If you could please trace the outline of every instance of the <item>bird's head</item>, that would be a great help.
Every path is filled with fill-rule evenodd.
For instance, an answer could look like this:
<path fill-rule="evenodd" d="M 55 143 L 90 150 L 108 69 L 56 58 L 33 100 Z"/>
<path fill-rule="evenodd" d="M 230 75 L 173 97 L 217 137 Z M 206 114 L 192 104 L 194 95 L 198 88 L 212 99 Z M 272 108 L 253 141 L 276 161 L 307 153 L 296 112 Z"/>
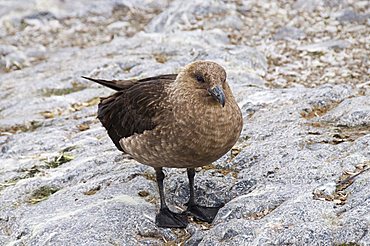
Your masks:
<path fill-rule="evenodd" d="M 195 90 L 203 90 L 202 93 L 204 95 L 211 98 L 216 101 L 224 107 L 226 100 L 225 92 L 224 91 L 226 80 L 226 73 L 223 67 L 218 64 L 214 62 L 208 61 L 195 61 L 185 67 L 181 73 L 179 74 L 180 78 L 187 78 L 182 80 L 191 88 Z"/>

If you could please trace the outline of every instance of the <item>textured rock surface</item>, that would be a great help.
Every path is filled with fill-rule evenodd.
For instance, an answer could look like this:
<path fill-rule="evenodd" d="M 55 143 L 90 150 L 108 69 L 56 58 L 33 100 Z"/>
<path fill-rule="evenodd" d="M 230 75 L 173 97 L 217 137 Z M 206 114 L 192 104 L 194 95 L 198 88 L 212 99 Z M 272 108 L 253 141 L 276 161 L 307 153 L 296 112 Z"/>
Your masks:
<path fill-rule="evenodd" d="M 0 245 L 164 245 L 321 245 L 370 245 L 370 133 L 369 33 L 369 1 L 216 1 L 146 1 L 140 0 L 118 1 L 0 1 Z M 229 81 L 244 115 L 245 125 L 240 140 L 233 150 L 215 163 L 198 170 L 196 180 L 198 201 L 205 205 L 225 204 L 212 224 L 191 222 L 186 230 L 159 229 L 153 223 L 159 199 L 152 169 L 137 163 L 118 152 L 96 118 L 96 106 L 99 96 L 108 95 L 112 91 L 80 79 L 81 75 L 109 78 L 129 78 L 176 72 L 184 65 L 196 59 L 214 60 L 227 68 Z M 185 170 L 168 170 L 165 184 L 167 199 L 173 210 L 182 210 L 189 194 Z"/>

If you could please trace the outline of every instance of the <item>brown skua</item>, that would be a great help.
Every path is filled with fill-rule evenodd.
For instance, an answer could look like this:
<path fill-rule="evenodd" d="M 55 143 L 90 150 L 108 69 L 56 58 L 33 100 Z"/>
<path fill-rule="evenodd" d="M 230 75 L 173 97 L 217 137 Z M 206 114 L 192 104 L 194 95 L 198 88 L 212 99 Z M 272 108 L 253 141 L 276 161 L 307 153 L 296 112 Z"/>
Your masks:
<path fill-rule="evenodd" d="M 194 185 L 195 168 L 210 164 L 228 152 L 238 139 L 243 125 L 241 112 L 234 98 L 226 79 L 226 72 L 219 64 L 209 61 L 197 61 L 188 65 L 178 74 L 168 74 L 137 80 L 116 80 L 112 81 L 83 77 L 118 91 L 109 97 L 102 98 L 98 108 L 98 118 L 106 129 L 113 142 L 119 150 L 130 155 L 137 161 L 143 164 L 151 166 L 155 168 L 161 203 L 159 212 L 156 217 L 156 224 L 161 227 L 175 227 L 182 228 L 188 225 L 187 215 L 191 215 L 200 221 L 212 222 L 220 207 L 206 207 L 195 204 Z M 190 191 L 190 196 L 186 212 L 180 214 L 172 212 L 166 205 L 164 193 L 163 182 L 165 176 L 162 170 L 163 167 L 174 168 L 187 168 Z"/>

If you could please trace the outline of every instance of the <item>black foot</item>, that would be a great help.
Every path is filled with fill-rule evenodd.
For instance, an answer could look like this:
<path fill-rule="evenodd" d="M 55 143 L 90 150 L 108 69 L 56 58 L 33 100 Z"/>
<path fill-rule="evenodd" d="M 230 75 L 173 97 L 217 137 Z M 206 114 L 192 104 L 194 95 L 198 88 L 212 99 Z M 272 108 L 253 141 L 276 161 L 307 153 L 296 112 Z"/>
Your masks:
<path fill-rule="evenodd" d="M 219 210 L 219 209 L 223 207 L 223 205 L 218 207 L 208 207 L 196 205 L 191 205 L 193 206 L 189 206 L 186 212 L 187 214 L 192 216 L 197 220 L 203 221 L 205 222 L 212 223 Z"/>
<path fill-rule="evenodd" d="M 158 227 L 171 228 L 186 228 L 187 224 L 188 226 L 188 221 L 187 216 L 183 214 L 179 214 L 172 212 L 167 208 L 165 209 L 160 209 L 160 211 L 156 216 L 156 224 Z"/>

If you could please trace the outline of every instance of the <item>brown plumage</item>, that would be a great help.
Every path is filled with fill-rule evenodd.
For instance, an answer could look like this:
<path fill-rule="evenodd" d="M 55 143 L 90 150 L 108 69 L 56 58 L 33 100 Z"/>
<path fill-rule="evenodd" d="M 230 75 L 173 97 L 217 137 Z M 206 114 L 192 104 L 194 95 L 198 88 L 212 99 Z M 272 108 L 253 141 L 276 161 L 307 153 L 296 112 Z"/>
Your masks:
<path fill-rule="evenodd" d="M 107 130 L 110 137 L 118 149 L 128 154 L 141 163 L 151 166 L 156 169 L 159 188 L 163 194 L 163 186 L 162 167 L 181 168 L 188 168 L 188 175 L 191 184 L 194 171 L 194 167 L 198 167 L 212 163 L 226 153 L 235 143 L 239 137 L 242 127 L 242 115 L 226 80 L 226 72 L 220 65 L 209 61 L 197 61 L 188 65 L 178 74 L 163 75 L 137 80 L 124 80 L 110 81 L 86 78 L 118 91 L 109 97 L 102 98 L 98 108 L 98 118 Z M 185 227 L 184 217 L 170 218 L 170 222 L 167 214 L 165 219 L 158 218 L 161 214 L 163 209 L 168 209 L 161 196 L 161 212 L 157 217 L 157 225 L 167 227 Z M 197 218 L 202 219 L 202 215 L 198 216 L 193 214 Z"/>

